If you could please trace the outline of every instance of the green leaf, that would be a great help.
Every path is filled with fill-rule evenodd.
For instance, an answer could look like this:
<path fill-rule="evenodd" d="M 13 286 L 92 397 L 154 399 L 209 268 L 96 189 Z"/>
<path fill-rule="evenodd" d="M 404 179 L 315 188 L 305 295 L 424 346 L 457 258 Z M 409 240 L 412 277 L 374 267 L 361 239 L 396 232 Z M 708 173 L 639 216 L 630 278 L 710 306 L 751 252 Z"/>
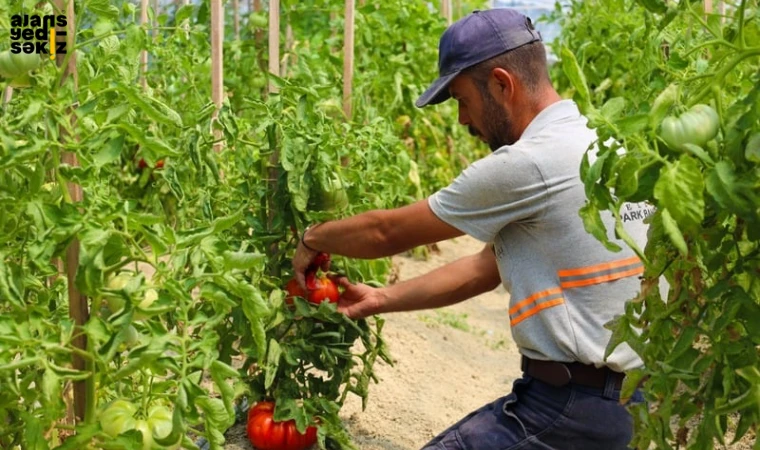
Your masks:
<path fill-rule="evenodd" d="M 111 20 L 117 20 L 119 16 L 119 9 L 115 6 L 111 4 L 108 0 L 88 0 L 85 5 L 86 9 L 94 13 L 98 16 Z"/>
<path fill-rule="evenodd" d="M 609 250 L 617 252 L 623 249 L 622 248 L 609 240 L 604 222 L 602 220 L 600 212 L 594 204 L 590 203 L 586 203 L 586 205 L 579 210 L 579 214 L 583 221 L 584 227 L 587 232 L 591 234 L 605 246 Z"/>
<path fill-rule="evenodd" d="M 755 163 L 760 163 L 760 132 L 756 132 L 748 138 L 747 144 L 745 148 L 745 158 L 749 161 Z"/>
<path fill-rule="evenodd" d="M 226 269 L 231 270 L 235 269 L 240 270 L 246 270 L 254 267 L 258 265 L 262 266 L 266 258 L 266 255 L 256 253 L 238 252 L 224 251 L 222 255 L 223 256 Z"/>
<path fill-rule="evenodd" d="M 638 3 L 644 7 L 649 11 L 653 13 L 660 14 L 665 14 L 668 10 L 666 3 L 662 0 L 637 0 Z"/>
<path fill-rule="evenodd" d="M 684 329 L 679 336 L 675 344 L 667 356 L 666 362 L 671 363 L 688 350 L 693 348 L 694 340 L 697 335 L 698 328 L 692 326 Z"/>
<path fill-rule="evenodd" d="M 709 171 L 707 177 L 707 191 L 721 207 L 734 211 L 744 216 L 750 214 L 753 209 L 752 205 L 742 194 L 742 189 L 747 189 L 740 182 L 737 175 L 729 162 L 724 160 L 717 163 L 714 168 Z"/>
<path fill-rule="evenodd" d="M 605 329 L 612 330 L 612 335 L 605 349 L 604 359 L 606 360 L 614 351 L 618 346 L 628 341 L 632 334 L 630 327 L 630 321 L 628 317 L 623 315 L 614 317 L 614 319 L 604 325 Z"/>
<path fill-rule="evenodd" d="M 715 164 L 711 156 L 703 149 L 699 146 L 689 143 L 681 144 L 681 148 L 697 157 L 708 166 L 711 166 Z"/>
<path fill-rule="evenodd" d="M 161 101 L 152 97 L 137 92 L 132 88 L 122 85 L 117 88 L 131 103 L 141 109 L 149 117 L 157 122 L 175 126 L 182 127 L 182 120 L 179 114 Z"/>
<path fill-rule="evenodd" d="M 638 189 L 638 171 L 641 165 L 638 159 L 632 156 L 625 156 L 619 160 L 614 167 L 612 171 L 616 174 L 615 187 L 615 196 L 619 198 L 626 198 L 634 194 Z"/>
<path fill-rule="evenodd" d="M 294 420 L 296 424 L 296 427 L 299 432 L 304 433 L 309 424 L 307 415 L 303 408 L 299 406 L 297 402 L 293 399 L 286 398 L 284 399 L 278 399 L 273 417 L 273 419 L 277 421 Z"/>
<path fill-rule="evenodd" d="M 615 97 L 606 101 L 604 105 L 601 107 L 600 112 L 607 120 L 611 122 L 621 114 L 625 108 L 626 103 L 624 98 L 620 97 Z"/>
<path fill-rule="evenodd" d="M 646 375 L 646 371 L 642 369 L 633 369 L 627 371 L 623 383 L 621 390 L 620 397 L 620 402 L 624 404 L 632 397 L 635 391 L 639 386 L 642 380 Z"/>
<path fill-rule="evenodd" d="M 698 162 L 693 158 L 684 154 L 675 164 L 669 164 L 661 170 L 660 177 L 654 186 L 654 196 L 659 201 L 661 206 L 668 210 L 681 229 L 688 232 L 698 228 L 704 216 L 704 179 Z"/>
<path fill-rule="evenodd" d="M 269 389 L 275 381 L 282 353 L 282 350 L 278 342 L 274 339 L 270 339 L 267 353 L 265 383 L 264 385 L 265 389 Z"/>
<path fill-rule="evenodd" d="M 107 144 L 94 156 L 93 161 L 94 165 L 99 168 L 112 162 L 117 160 L 120 157 L 124 142 L 124 137 L 121 135 L 109 140 Z"/>
<path fill-rule="evenodd" d="M 223 446 L 225 439 L 223 434 L 234 422 L 234 414 L 228 413 L 222 400 L 204 396 L 195 399 L 195 403 L 203 412 L 206 428 L 204 431 L 205 436 L 213 450 L 223 450 Z"/>
<path fill-rule="evenodd" d="M 590 101 L 591 97 L 587 82 L 575 56 L 567 46 L 561 46 L 560 56 L 562 68 L 570 83 L 575 90 L 579 100 L 578 107 L 584 115 L 592 108 Z"/>
<path fill-rule="evenodd" d="M 227 381 L 230 379 L 237 380 L 241 377 L 239 373 L 236 369 L 218 360 L 216 360 L 211 363 L 210 374 L 220 392 L 227 412 L 229 416 L 234 417 L 235 412 L 233 403 L 235 394 L 233 386 Z"/>
<path fill-rule="evenodd" d="M 175 24 L 181 24 L 185 20 L 191 17 L 193 13 L 194 9 L 194 5 L 190 4 L 186 4 L 179 8 L 175 14 Z"/>
<path fill-rule="evenodd" d="M 664 229 L 671 241 L 679 251 L 682 256 L 688 256 L 688 248 L 683 235 L 680 230 L 676 221 L 672 217 L 667 209 L 664 209 L 660 212 Z"/>

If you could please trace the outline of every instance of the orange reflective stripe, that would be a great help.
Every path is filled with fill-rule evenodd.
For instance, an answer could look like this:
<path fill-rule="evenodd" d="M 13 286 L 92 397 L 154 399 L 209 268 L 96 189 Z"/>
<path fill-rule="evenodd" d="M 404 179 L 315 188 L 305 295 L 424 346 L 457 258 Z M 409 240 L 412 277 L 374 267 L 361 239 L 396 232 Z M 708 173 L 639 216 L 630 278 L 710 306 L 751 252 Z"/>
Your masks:
<path fill-rule="evenodd" d="M 604 282 L 611 281 L 643 273 L 645 267 L 641 266 L 626 271 L 608 274 L 592 278 L 572 281 L 562 282 L 561 285 L 562 288 L 571 288 L 603 283 Z"/>
<path fill-rule="evenodd" d="M 558 271 L 558 275 L 561 277 L 566 277 L 587 274 L 616 268 L 640 262 L 640 259 L 636 256 L 625 259 L 583 267 L 571 269 L 567 269 Z"/>
<path fill-rule="evenodd" d="M 510 321 L 510 325 L 513 326 L 545 309 L 564 303 L 564 298 L 559 298 L 557 299 L 551 300 L 537 305 L 520 315 L 514 318 Z"/>
<path fill-rule="evenodd" d="M 523 307 L 541 298 L 556 294 L 561 292 L 561 288 L 557 287 L 538 292 L 535 293 L 523 300 L 518 303 L 509 309 L 509 315 L 512 315 Z"/>

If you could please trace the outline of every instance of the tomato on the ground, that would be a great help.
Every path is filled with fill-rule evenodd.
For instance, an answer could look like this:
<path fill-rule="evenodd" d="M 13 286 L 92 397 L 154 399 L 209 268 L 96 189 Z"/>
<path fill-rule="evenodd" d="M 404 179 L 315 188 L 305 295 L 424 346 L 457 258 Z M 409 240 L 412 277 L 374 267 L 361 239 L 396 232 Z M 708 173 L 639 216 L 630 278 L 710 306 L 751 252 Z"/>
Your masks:
<path fill-rule="evenodd" d="M 294 420 L 279 422 L 273 421 L 275 402 L 264 401 L 258 403 L 249 409 L 246 428 L 248 437 L 255 450 L 304 450 L 316 443 L 317 428 L 313 426 L 308 426 L 304 434 L 299 433 Z"/>

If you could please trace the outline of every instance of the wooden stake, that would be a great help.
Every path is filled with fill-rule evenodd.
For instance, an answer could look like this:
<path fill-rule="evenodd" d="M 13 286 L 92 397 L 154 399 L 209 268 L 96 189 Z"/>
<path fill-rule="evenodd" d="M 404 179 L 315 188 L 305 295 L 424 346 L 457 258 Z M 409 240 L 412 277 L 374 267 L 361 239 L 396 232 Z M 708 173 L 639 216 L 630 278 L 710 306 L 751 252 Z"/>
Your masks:
<path fill-rule="evenodd" d="M 66 250 L 65 266 L 68 283 L 69 309 L 69 314 L 77 327 L 73 344 L 77 348 L 83 351 L 87 350 L 87 340 L 82 328 L 89 319 L 88 299 L 77 289 L 75 281 L 78 266 L 80 247 L 79 241 L 75 237 Z M 56 8 L 60 11 L 66 11 L 67 20 L 66 35 L 58 32 L 56 42 L 66 42 L 67 54 L 60 54 L 56 56 L 56 61 L 59 67 L 63 65 L 67 56 L 68 62 L 64 70 L 63 82 L 70 78 L 73 82 L 75 92 L 78 88 L 78 76 L 76 68 L 76 55 L 74 51 L 75 23 L 76 19 L 73 0 L 56 0 Z M 88 381 L 75 381 L 74 386 L 74 414 L 80 420 L 84 420 L 88 402 L 94 402 L 93 392 L 88 392 Z M 73 203 L 81 202 L 83 198 L 82 186 L 69 182 L 67 188 Z M 75 154 L 70 152 L 64 152 L 62 156 L 62 162 L 74 167 L 79 165 Z M 72 360 L 73 368 L 78 371 L 84 371 L 86 367 L 84 359 L 74 353 Z M 77 120 L 72 106 L 69 110 L 72 124 Z M 62 138 L 66 136 L 66 129 L 62 126 L 59 131 Z M 94 381 L 89 381 L 94 387 Z"/>
<path fill-rule="evenodd" d="M 344 55 L 343 88 L 343 110 L 348 120 L 352 119 L 352 86 L 354 62 L 354 26 L 355 0 L 345 0 L 345 20 Z"/>
<path fill-rule="evenodd" d="M 147 82 L 146 75 L 148 64 L 148 54 L 147 50 L 142 50 L 140 58 L 140 82 L 143 90 L 147 89 Z M 145 26 L 148 22 L 148 16 L 149 0 L 141 0 L 141 14 L 140 25 Z"/>
<path fill-rule="evenodd" d="M 288 71 L 289 62 L 293 59 L 293 55 L 291 54 L 294 44 L 294 36 L 292 27 L 289 22 L 286 26 L 285 43 L 285 54 L 282 60 L 281 68 L 280 72 L 282 76 L 287 77 Z"/>
<path fill-rule="evenodd" d="M 280 76 L 280 53 L 279 49 L 280 41 L 280 0 L 270 0 L 269 7 L 269 72 L 276 76 Z M 277 87 L 270 81 L 268 89 L 269 94 L 277 92 Z"/>
<path fill-rule="evenodd" d="M 153 0 L 153 4 L 152 8 L 153 12 L 153 20 L 151 21 L 151 25 L 153 28 L 152 33 L 152 37 L 153 37 L 155 41 L 158 31 L 158 19 L 160 6 L 159 4 L 159 0 Z"/>
<path fill-rule="evenodd" d="M 7 86 L 4 92 L 3 99 L 3 106 L 4 106 L 11 101 L 13 94 L 13 89 L 11 86 Z"/>
<path fill-rule="evenodd" d="M 240 9 L 239 0 L 233 0 L 232 4 L 233 6 L 233 23 L 235 40 L 238 41 L 240 40 L 240 14 L 239 7 Z"/>
<path fill-rule="evenodd" d="M 218 119 L 218 115 L 223 103 L 224 98 L 223 83 L 223 55 L 224 13 L 222 5 L 222 0 L 211 0 L 211 41 L 212 69 L 212 100 L 215 104 L 216 108 L 212 116 L 212 125 Z M 222 131 L 214 126 L 213 134 L 215 143 L 213 149 L 217 152 L 221 151 L 223 145 L 222 138 Z"/>
<path fill-rule="evenodd" d="M 448 25 L 452 25 L 452 5 L 451 0 L 442 0 L 441 3 L 441 8 L 442 14 L 446 20 Z"/>

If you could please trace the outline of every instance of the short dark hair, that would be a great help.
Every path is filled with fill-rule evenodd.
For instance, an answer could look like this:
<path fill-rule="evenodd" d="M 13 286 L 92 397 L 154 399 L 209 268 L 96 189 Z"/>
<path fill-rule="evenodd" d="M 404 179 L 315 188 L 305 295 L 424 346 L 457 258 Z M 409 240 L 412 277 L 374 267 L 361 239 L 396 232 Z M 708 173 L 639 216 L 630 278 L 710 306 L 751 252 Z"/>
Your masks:
<path fill-rule="evenodd" d="M 531 92 L 536 92 L 543 83 L 551 84 L 548 71 L 546 52 L 544 45 L 541 41 L 535 41 L 506 52 L 484 61 L 466 69 L 465 73 L 472 77 L 481 92 L 487 91 L 487 84 L 488 76 L 494 68 L 501 68 L 516 75 L 527 89 Z"/>

